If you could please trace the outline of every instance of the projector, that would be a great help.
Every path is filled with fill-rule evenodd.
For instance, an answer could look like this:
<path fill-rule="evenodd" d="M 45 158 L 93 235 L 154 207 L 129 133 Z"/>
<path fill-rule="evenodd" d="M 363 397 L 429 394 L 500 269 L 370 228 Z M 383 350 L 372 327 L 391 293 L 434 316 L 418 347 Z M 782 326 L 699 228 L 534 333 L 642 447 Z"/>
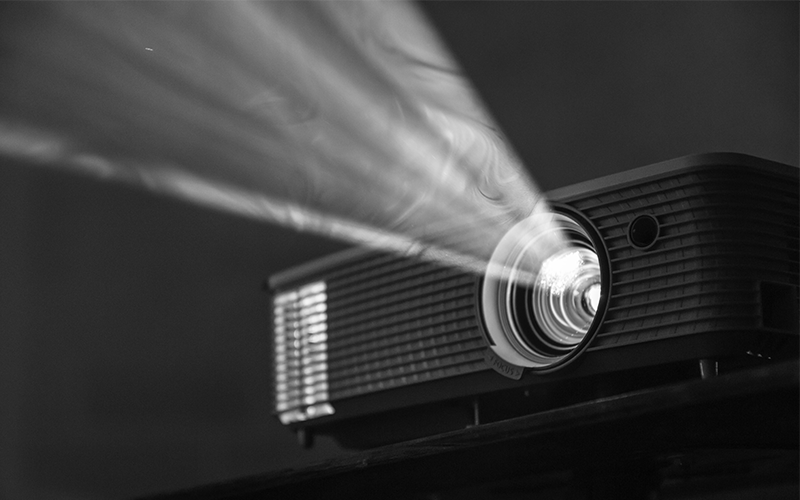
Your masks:
<path fill-rule="evenodd" d="M 280 422 L 295 431 L 303 445 L 310 445 L 314 433 L 331 435 L 345 447 L 366 448 L 533 413 L 620 393 L 798 356 L 798 168 L 744 155 L 719 153 L 684 157 L 548 192 L 550 226 L 564 234 L 570 243 L 544 260 L 534 273 L 524 268 L 541 235 L 530 218 L 515 225 L 502 239 L 484 273 L 472 273 L 430 262 L 357 248 L 281 272 L 270 278 L 273 324 L 271 337 L 274 412 Z"/>

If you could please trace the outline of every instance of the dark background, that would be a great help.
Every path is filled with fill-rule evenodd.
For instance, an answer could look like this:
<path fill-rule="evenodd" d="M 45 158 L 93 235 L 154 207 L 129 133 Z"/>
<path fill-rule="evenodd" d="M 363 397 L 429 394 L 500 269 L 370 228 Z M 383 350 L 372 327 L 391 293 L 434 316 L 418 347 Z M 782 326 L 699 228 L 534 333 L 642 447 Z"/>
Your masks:
<path fill-rule="evenodd" d="M 308 463 L 343 452 L 325 439 L 312 451 L 299 450 L 290 434 L 270 415 L 267 298 L 259 288 L 264 278 L 281 269 L 342 248 L 341 244 L 190 205 L 116 184 L 0 159 L 0 419 L 0 498 L 68 499 L 122 497 L 201 484 Z M 422 5 L 472 79 L 505 133 L 544 190 L 695 152 L 736 151 L 798 165 L 798 3 L 790 2 L 563 3 L 559 2 L 440 2 Z"/>

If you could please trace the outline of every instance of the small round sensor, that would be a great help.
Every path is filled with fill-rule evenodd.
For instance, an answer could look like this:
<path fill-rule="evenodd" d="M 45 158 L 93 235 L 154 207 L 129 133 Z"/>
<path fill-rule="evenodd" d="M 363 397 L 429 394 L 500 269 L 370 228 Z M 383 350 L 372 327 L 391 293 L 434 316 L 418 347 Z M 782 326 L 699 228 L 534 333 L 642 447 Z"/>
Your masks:
<path fill-rule="evenodd" d="M 642 215 L 635 218 L 630 224 L 628 228 L 628 239 L 632 246 L 642 250 L 650 248 L 655 242 L 659 235 L 659 224 L 656 218 L 651 215 Z"/>

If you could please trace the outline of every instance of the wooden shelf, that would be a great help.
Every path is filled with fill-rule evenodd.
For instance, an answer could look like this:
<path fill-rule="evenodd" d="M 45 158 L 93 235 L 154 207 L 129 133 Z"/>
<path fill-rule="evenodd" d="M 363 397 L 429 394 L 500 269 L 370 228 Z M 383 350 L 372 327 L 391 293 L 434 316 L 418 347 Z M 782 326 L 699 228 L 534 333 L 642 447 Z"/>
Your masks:
<path fill-rule="evenodd" d="M 279 498 L 520 498 L 539 491 L 547 498 L 602 498 L 611 493 L 614 498 L 656 498 L 689 498 L 698 491 L 730 492 L 733 498 L 752 498 L 741 492 L 756 492 L 754 497 L 797 498 L 798 435 L 800 399 L 798 395 L 798 363 L 793 361 L 681 384 L 654 388 L 370 450 L 300 468 L 281 471 L 157 496 L 162 499 Z"/>

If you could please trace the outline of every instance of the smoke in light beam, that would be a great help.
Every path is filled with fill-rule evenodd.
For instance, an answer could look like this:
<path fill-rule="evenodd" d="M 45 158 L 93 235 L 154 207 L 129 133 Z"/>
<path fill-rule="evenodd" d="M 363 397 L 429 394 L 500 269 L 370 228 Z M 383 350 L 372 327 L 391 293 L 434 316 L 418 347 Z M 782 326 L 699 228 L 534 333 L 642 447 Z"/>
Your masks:
<path fill-rule="evenodd" d="M 547 210 L 546 202 L 509 148 L 450 55 L 413 4 L 402 2 L 340 1 L 316 2 L 204 2 L 55 2 L 6 5 L 0 21 L 0 154 L 21 158 L 43 166 L 73 169 L 236 213 L 370 247 L 429 258 L 481 270 L 505 232 L 519 220 Z"/>

